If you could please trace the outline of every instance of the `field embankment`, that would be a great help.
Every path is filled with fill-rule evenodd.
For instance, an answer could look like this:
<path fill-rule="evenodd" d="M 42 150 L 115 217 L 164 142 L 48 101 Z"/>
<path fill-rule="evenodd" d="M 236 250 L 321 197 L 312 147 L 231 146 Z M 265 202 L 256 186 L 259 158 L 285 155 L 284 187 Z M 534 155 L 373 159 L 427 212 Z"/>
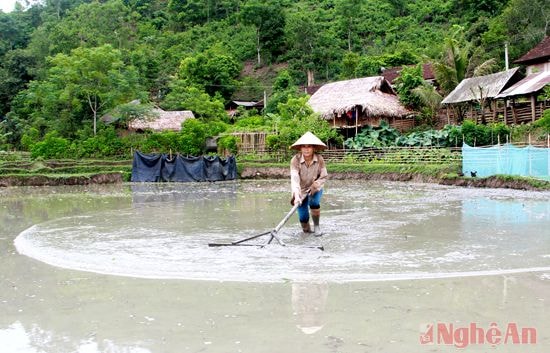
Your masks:
<path fill-rule="evenodd" d="M 550 190 L 550 182 L 531 178 L 499 175 L 486 178 L 475 178 L 459 176 L 460 168 L 458 164 L 396 164 L 364 163 L 332 163 L 327 165 L 331 179 L 344 180 L 384 180 L 391 181 L 436 183 L 444 185 L 452 185 L 468 187 L 506 188 L 528 190 Z M 21 186 L 83 185 L 92 184 L 119 183 L 130 181 L 132 166 L 132 160 L 31 160 L 27 157 L 11 160 L 0 160 L 0 187 Z M 278 163 L 238 162 L 239 179 L 280 179 L 289 178 L 289 166 L 285 163 Z"/>

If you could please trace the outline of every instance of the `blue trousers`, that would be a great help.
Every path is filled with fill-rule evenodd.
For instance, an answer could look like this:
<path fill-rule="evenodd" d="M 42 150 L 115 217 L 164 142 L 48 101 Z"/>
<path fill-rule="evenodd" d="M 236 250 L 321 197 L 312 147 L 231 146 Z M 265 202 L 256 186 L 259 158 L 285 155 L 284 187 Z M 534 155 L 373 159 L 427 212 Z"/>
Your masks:
<path fill-rule="evenodd" d="M 323 192 L 323 188 L 313 195 L 308 195 L 297 209 L 299 220 L 302 223 L 308 222 L 310 217 L 309 214 L 309 208 L 314 209 L 320 209 L 320 203 Z"/>

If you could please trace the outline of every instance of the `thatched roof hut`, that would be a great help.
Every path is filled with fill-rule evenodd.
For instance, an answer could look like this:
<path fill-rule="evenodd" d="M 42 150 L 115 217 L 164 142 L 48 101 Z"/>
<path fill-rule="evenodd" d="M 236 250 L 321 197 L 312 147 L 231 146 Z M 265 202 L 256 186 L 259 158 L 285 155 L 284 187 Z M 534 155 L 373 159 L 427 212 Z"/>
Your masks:
<path fill-rule="evenodd" d="M 402 117 L 412 114 L 400 102 L 394 91 L 386 80 L 381 76 L 376 76 L 335 82 L 324 85 L 312 95 L 308 102 L 314 111 L 318 113 L 324 118 L 328 120 L 332 119 L 336 116 L 340 116 L 354 109 L 358 109 L 362 115 L 370 117 Z"/>
<path fill-rule="evenodd" d="M 484 99 L 493 99 L 505 89 L 509 87 L 521 79 L 520 73 L 518 72 L 519 68 L 514 68 L 509 70 L 488 75 L 469 78 L 463 80 L 442 102 L 442 104 L 454 104 L 466 102 L 475 102 Z"/>
<path fill-rule="evenodd" d="M 146 130 L 161 131 L 169 130 L 176 131 L 181 131 L 181 126 L 184 121 L 191 118 L 194 118 L 192 111 L 165 111 L 159 108 L 155 108 L 152 112 L 155 117 L 143 119 L 135 119 L 129 122 L 128 127 L 130 131 L 142 131 Z"/>

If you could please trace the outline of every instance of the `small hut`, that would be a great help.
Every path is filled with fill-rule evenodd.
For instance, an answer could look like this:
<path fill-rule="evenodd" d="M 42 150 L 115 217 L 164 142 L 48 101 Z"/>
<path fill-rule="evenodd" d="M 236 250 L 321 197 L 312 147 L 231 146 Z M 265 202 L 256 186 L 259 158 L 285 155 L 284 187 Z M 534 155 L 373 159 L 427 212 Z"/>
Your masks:
<path fill-rule="evenodd" d="M 518 67 L 508 70 L 488 75 L 473 77 L 462 80 L 456 88 L 442 100 L 441 104 L 447 107 L 460 106 L 468 105 L 469 111 L 465 112 L 466 116 L 476 121 L 480 120 L 483 123 L 497 120 L 497 113 L 500 108 L 497 105 L 497 96 L 504 90 L 511 86 L 522 78 Z M 452 114 L 449 110 L 447 114 Z"/>
<path fill-rule="evenodd" d="M 181 131 L 182 123 L 188 119 L 194 118 L 192 111 L 165 111 L 159 108 L 155 108 L 152 112 L 155 117 L 140 119 L 135 119 L 129 122 L 128 127 L 130 131 L 142 132 L 146 130 L 159 131 L 164 131 L 168 130 L 175 131 Z"/>
<path fill-rule="evenodd" d="M 319 88 L 310 98 L 308 103 L 314 111 L 320 114 L 322 118 L 330 121 L 335 128 L 355 131 L 355 136 L 360 127 L 367 125 L 378 126 L 381 120 L 387 120 L 391 126 L 403 130 L 414 125 L 412 113 L 403 106 L 388 81 L 381 76 L 375 76 L 335 82 L 326 84 Z M 344 134 L 349 137 L 349 131 Z"/>

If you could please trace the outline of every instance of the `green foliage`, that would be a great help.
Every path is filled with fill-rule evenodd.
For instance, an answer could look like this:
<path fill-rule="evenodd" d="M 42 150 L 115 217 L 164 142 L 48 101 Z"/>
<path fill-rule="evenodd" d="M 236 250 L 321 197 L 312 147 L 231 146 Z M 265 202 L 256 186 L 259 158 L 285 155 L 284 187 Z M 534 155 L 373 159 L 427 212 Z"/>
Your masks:
<path fill-rule="evenodd" d="M 40 140 L 40 135 L 39 131 L 35 128 L 30 127 L 25 133 L 24 133 L 21 139 L 21 145 L 24 149 L 25 150 L 29 151 L 33 145 L 34 144 Z"/>
<path fill-rule="evenodd" d="M 465 143 L 471 146 L 484 146 L 497 144 L 499 140 L 501 144 L 504 143 L 511 132 L 510 127 L 502 123 L 485 125 L 477 124 L 474 122 L 466 119 L 461 126 L 461 132 L 464 138 Z"/>
<path fill-rule="evenodd" d="M 181 134 L 179 141 L 181 142 L 182 148 L 181 152 L 190 155 L 200 155 L 204 152 L 205 148 L 205 143 L 207 135 L 206 128 L 205 124 L 196 119 L 189 119 L 183 123 Z"/>
<path fill-rule="evenodd" d="M 265 113 L 274 113 L 279 109 L 279 105 L 286 103 L 290 99 L 296 97 L 297 88 L 288 70 L 281 70 L 278 74 L 274 82 L 274 89 L 273 93 L 270 97 L 265 108 Z"/>
<path fill-rule="evenodd" d="M 235 136 L 229 135 L 228 135 L 220 137 L 217 141 L 218 151 L 219 154 L 223 154 L 224 151 L 228 151 L 232 154 L 236 154 L 238 152 L 237 145 L 237 139 Z"/>
<path fill-rule="evenodd" d="M 240 15 L 242 22 L 246 25 L 254 26 L 256 30 L 257 53 L 258 65 L 261 65 L 261 53 L 263 52 L 275 58 L 281 53 L 284 46 L 284 30 L 286 19 L 280 2 L 276 1 L 269 1 L 267 2 L 255 0 L 251 0 L 246 2 L 241 9 Z"/>
<path fill-rule="evenodd" d="M 43 140 L 31 145 L 31 157 L 36 158 L 40 157 L 45 159 L 60 158 L 66 158 L 73 157 L 73 152 L 71 148 L 71 144 L 69 140 L 58 136 L 57 132 L 53 132 L 46 134 Z"/>
<path fill-rule="evenodd" d="M 347 139 L 344 143 L 345 147 L 356 150 L 362 150 L 363 148 L 374 147 L 382 147 L 395 145 L 396 141 L 400 134 L 397 130 L 389 126 L 386 120 L 382 120 L 379 127 L 373 127 L 369 125 L 365 127 L 353 138 Z"/>
<path fill-rule="evenodd" d="M 166 97 L 162 104 L 162 107 L 167 110 L 191 110 L 196 117 L 210 120 L 227 119 L 227 115 L 224 108 L 223 100 L 219 97 L 212 97 L 202 90 L 196 87 L 188 86 L 183 80 L 177 80 L 171 86 L 172 90 Z"/>
<path fill-rule="evenodd" d="M 343 56 L 342 61 L 342 66 L 341 79 L 352 79 L 357 77 L 358 69 L 360 62 L 360 56 L 356 53 L 352 52 L 348 52 Z M 366 71 L 372 69 L 368 67 L 361 67 L 361 69 Z M 366 62 L 365 65 L 366 66 Z"/>
<path fill-rule="evenodd" d="M 543 117 L 535 122 L 533 126 L 537 128 L 541 128 L 545 133 L 550 134 L 550 109 L 546 109 L 543 113 Z"/>
<path fill-rule="evenodd" d="M 182 80 L 184 85 L 196 87 L 203 90 L 213 97 L 218 93 L 226 100 L 229 100 L 236 87 L 236 78 L 240 71 L 240 65 L 231 56 L 209 52 L 204 54 L 198 54 L 194 56 L 185 58 L 181 63 L 179 68 L 178 77 Z"/>
<path fill-rule="evenodd" d="M 107 156 L 121 156 L 128 152 L 123 142 L 117 135 L 115 129 L 111 126 L 106 128 L 102 129 L 94 136 L 89 137 L 82 140 L 76 140 L 73 147 L 75 157 L 84 158 L 101 158 Z"/>
<path fill-rule="evenodd" d="M 394 82 L 396 90 L 399 96 L 400 101 L 405 105 L 414 109 L 420 108 L 421 104 L 420 98 L 411 91 L 416 88 L 422 86 L 424 82 L 422 71 L 422 65 L 418 64 L 418 65 L 411 67 L 407 66 L 403 67 L 399 75 Z"/>
<path fill-rule="evenodd" d="M 336 144 L 341 143 L 341 139 L 336 130 L 332 129 L 327 121 L 318 117 L 307 103 L 307 97 L 300 97 L 296 98 L 289 98 L 287 102 L 278 104 L 278 113 L 269 117 L 277 122 L 278 135 L 268 135 L 266 142 L 267 146 L 272 150 L 285 149 L 292 145 L 301 135 L 308 131 L 313 133 L 326 143 L 332 142 Z"/>
<path fill-rule="evenodd" d="M 265 119 L 262 116 L 256 115 L 248 117 L 241 118 L 240 117 L 234 125 L 237 130 L 241 131 L 245 130 L 248 131 L 253 130 L 259 128 L 267 128 Z"/>
<path fill-rule="evenodd" d="M 43 80 L 31 82 L 28 89 L 20 93 L 17 101 L 16 112 L 25 117 L 36 127 L 42 124 L 46 125 L 48 129 L 58 131 L 62 136 L 73 137 L 83 124 L 92 120 L 95 133 L 98 116 L 102 111 L 109 110 L 119 104 L 138 98 L 143 95 L 137 81 L 137 73 L 133 67 L 124 65 L 120 51 L 108 45 L 95 48 L 78 48 L 72 51 L 70 55 L 58 54 L 49 60 L 51 67 L 47 73 L 47 77 Z"/>
<path fill-rule="evenodd" d="M 380 68 L 416 64 L 420 61 L 433 61 L 437 78 L 445 94 L 451 91 L 462 78 L 471 76 L 476 68 L 487 68 L 488 59 L 498 60 L 502 70 L 502 45 L 509 41 L 510 59 L 514 60 L 537 44 L 546 34 L 550 3 L 542 0 L 468 1 L 450 0 L 416 1 L 309 0 L 287 1 L 232 0 L 214 1 L 190 0 L 111 0 L 99 1 L 77 0 L 31 2 L 30 7 L 0 16 L 0 117 L 8 116 L 0 126 L 0 145 L 21 148 L 21 139 L 31 126 L 43 137 L 47 132 L 57 131 L 61 137 L 81 141 L 91 137 L 94 124 L 101 115 L 136 98 L 147 98 L 169 110 L 191 109 L 197 117 L 207 120 L 226 120 L 223 104 L 232 99 L 261 99 L 265 90 L 268 94 L 266 112 L 274 115 L 265 119 L 265 131 L 286 124 L 277 107 L 296 98 L 296 87 L 314 79 L 318 83 L 343 78 L 379 75 Z M 431 125 L 437 103 L 436 92 L 421 85 L 411 92 L 403 88 L 404 101 L 420 110 L 422 123 Z M 272 76 L 251 75 L 249 67 L 241 72 L 242 62 L 257 61 L 254 71 L 277 71 L 288 63 L 288 84 L 272 87 Z M 121 128 L 128 117 L 142 114 L 131 109 L 121 112 Z M 251 119 L 243 128 L 264 129 L 258 122 Z M 276 69 L 263 67 L 266 63 L 275 64 Z M 23 145 L 30 147 L 28 135 Z M 457 109 L 460 119 L 464 110 Z M 235 87 L 241 88 L 235 96 Z"/>

